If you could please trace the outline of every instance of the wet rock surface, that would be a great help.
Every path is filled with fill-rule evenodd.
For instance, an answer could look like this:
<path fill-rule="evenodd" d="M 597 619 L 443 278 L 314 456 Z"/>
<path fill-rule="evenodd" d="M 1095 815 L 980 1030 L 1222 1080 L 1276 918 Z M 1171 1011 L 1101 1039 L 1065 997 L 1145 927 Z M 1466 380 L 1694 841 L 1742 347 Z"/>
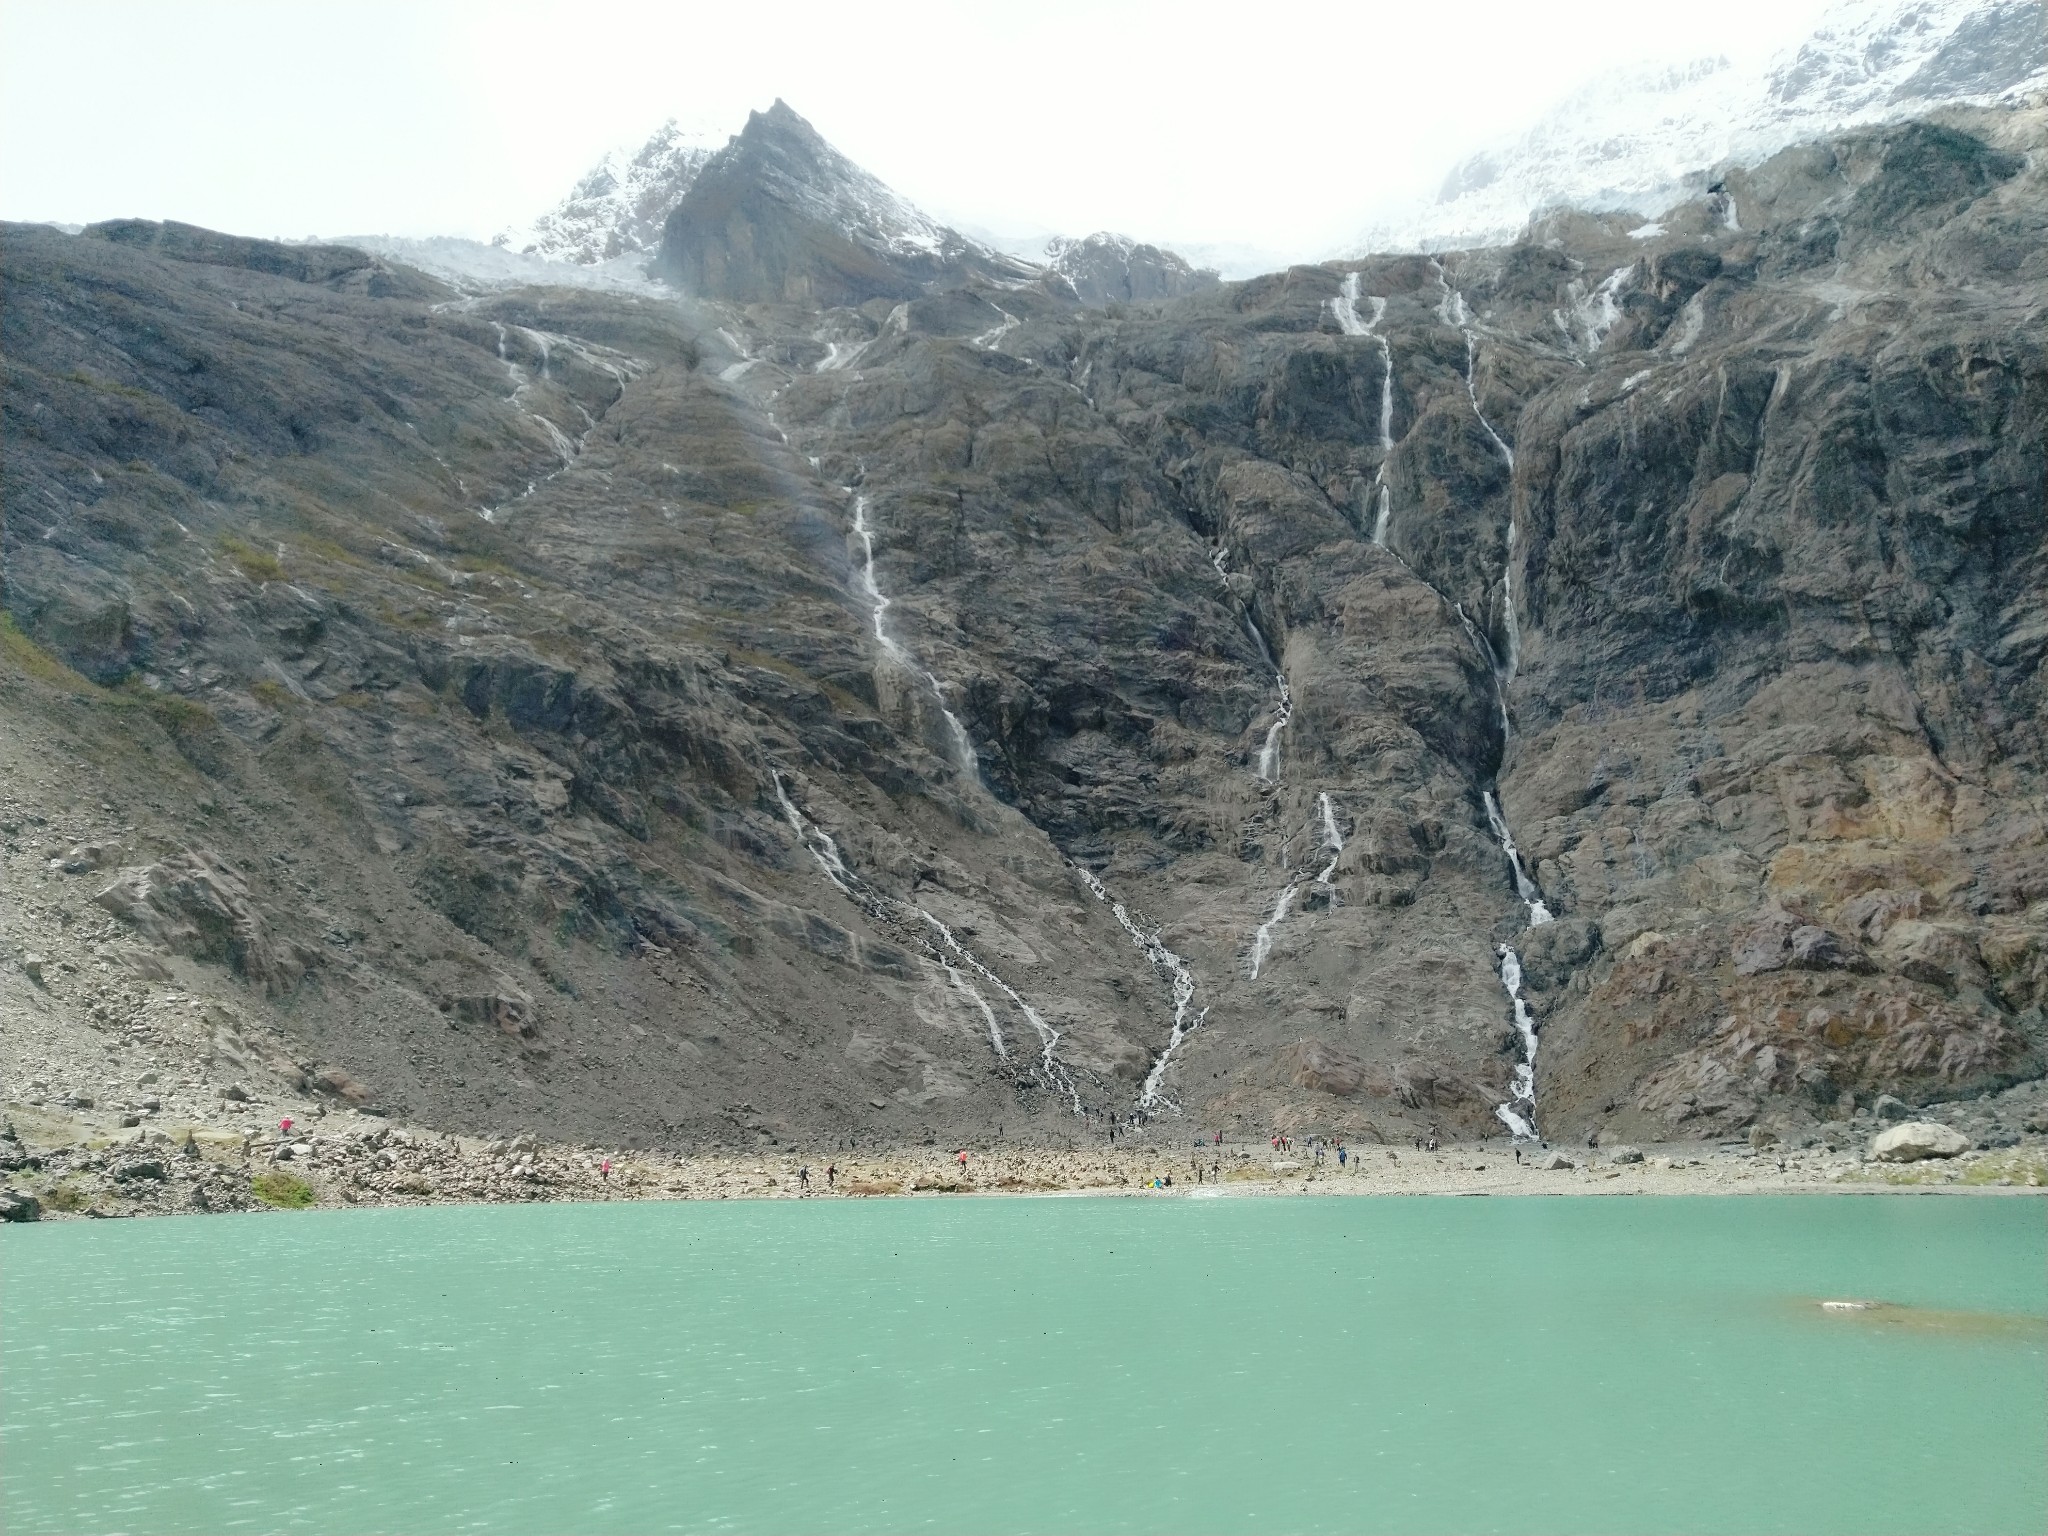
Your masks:
<path fill-rule="evenodd" d="M 1671 212 L 1653 239 L 1588 214 L 1551 215 L 1511 248 L 1297 269 L 1155 302 L 1086 307 L 1066 282 L 866 230 L 802 195 L 823 155 L 772 113 L 699 174 L 668 226 L 675 300 L 563 289 L 459 293 L 391 264 L 159 226 L 4 230 L 6 640 L 0 773 L 0 1069 L 8 1102 L 150 1115 L 286 1098 L 466 1137 L 515 1129 L 576 1145 L 769 1149 L 813 1139 L 891 1148 L 988 1130 L 1049 1145 L 1132 1116 L 1400 1143 L 1495 1133 L 1528 1050 L 1501 979 L 1506 946 L 1539 1037 L 1534 1096 L 1543 1133 L 1660 1145 L 1768 1129 L 1789 1143 L 1868 1120 L 1879 1095 L 1944 1111 L 2037 1079 L 2048 1047 L 2048 834 L 2041 823 L 2044 468 L 2042 115 L 1961 114 L 1790 152 Z M 1537 897 L 1519 891 L 1486 796 L 1494 795 Z M 2018 1131 L 1987 1109 L 1972 1142 Z"/>

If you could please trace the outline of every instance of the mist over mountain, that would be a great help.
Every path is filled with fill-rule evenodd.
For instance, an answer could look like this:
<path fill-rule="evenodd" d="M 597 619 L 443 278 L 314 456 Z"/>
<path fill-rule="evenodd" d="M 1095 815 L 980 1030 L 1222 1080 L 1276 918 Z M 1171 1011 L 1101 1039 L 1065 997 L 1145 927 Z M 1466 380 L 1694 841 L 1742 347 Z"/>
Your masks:
<path fill-rule="evenodd" d="M 2048 874 L 2041 662 L 2048 649 L 2048 120 L 2011 5 L 1844 32 L 1773 73 L 1784 123 L 1864 111 L 1902 120 L 1817 132 L 1750 162 L 1730 151 L 1652 207 L 1548 207 L 1496 242 L 1300 265 L 1234 283 L 1127 235 L 1056 239 L 1033 261 L 928 217 L 777 101 L 717 144 L 674 131 L 592 173 L 524 241 L 288 245 L 151 220 L 4 229 L 5 632 L 0 751 L 7 879 L 0 1063 L 42 1103 L 95 1094 L 109 1029 L 160 1057 L 165 1094 L 204 1107 L 230 1082 L 462 1128 L 662 1144 L 913 1143 L 990 1125 L 1053 1142 L 1112 1113 L 1152 1126 L 1315 1129 L 1349 1137 L 1805 1134 L 1892 1095 L 1997 1122 L 1994 1096 L 2048 1069 Z M 1457 174 L 1445 218 L 1511 205 L 1563 147 Z M 1634 185 L 1648 128 L 1579 168 L 1606 188 Z M 1666 79 L 1653 96 L 1723 89 L 1713 69 Z"/>
<path fill-rule="evenodd" d="M 1369 173 L 1356 183 L 1362 231 L 1343 251 L 1435 250 L 1503 243 L 1515 238 L 1535 212 L 1550 205 L 1647 215 L 1705 188 L 1732 165 L 1754 165 L 1785 147 L 1863 124 L 1904 119 L 1936 106 L 2018 100 L 2048 85 L 2048 12 L 2039 0 L 1840 0 L 1805 39 L 1755 67 L 1738 67 L 1719 54 L 1616 71 L 1578 88 L 1515 139 L 1449 166 L 1433 199 L 1364 214 L 1372 193 Z M 507 250 L 588 265 L 653 252 L 667 218 L 704 164 L 731 136 L 711 126 L 682 131 L 672 119 L 644 143 L 606 153 L 558 206 L 499 238 Z M 1177 260 L 1242 279 L 1296 260 L 1326 259 L 1334 250 L 1277 251 L 1203 243 L 1168 252 Z M 1042 266 L 1074 235 L 1011 236 L 978 230 L 958 237 Z M 1102 237 L 1142 245 L 1128 234 Z"/>
<path fill-rule="evenodd" d="M 1451 169 L 1433 203 L 1380 213 L 1361 234 L 1354 251 L 1453 249 L 1512 240 L 1535 211 L 1551 205 L 1652 215 L 1684 195 L 1701 192 L 1731 166 L 1751 166 L 1789 146 L 1866 124 L 1907 119 L 1938 105 L 2017 100 L 2048 85 L 2048 9 L 2038 0 L 1846 0 L 1829 11 L 1813 35 L 1756 70 L 1737 69 L 1723 56 L 1613 73 L 1574 92 L 1514 142 L 1473 156 Z"/>

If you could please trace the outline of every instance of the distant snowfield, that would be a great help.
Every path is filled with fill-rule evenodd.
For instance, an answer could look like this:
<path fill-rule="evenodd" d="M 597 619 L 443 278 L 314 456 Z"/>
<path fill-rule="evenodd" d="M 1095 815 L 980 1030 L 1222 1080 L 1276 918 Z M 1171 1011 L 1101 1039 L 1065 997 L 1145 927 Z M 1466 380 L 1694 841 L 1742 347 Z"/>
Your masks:
<path fill-rule="evenodd" d="M 1720 57 L 1612 73 L 1575 92 L 1511 145 L 1471 157 L 1451 171 L 1436 201 L 1387 211 L 1367 223 L 1349 254 L 1470 247 L 1511 241 L 1538 208 L 1561 205 L 1652 215 L 1705 188 L 1715 168 L 1755 164 L 1790 145 L 1858 126 L 1918 115 L 1938 105 L 1997 102 L 2048 87 L 2048 6 L 2041 0 L 1846 0 L 1830 10 L 1810 37 L 1754 69 L 1739 69 Z"/>
<path fill-rule="evenodd" d="M 649 254 L 638 252 L 606 261 L 587 263 L 549 258 L 499 245 L 458 237 L 415 238 L 379 235 L 339 237 L 339 242 L 412 267 L 463 288 L 495 288 L 533 284 L 586 287 L 672 298 L 675 290 L 648 277 L 644 270 Z"/>

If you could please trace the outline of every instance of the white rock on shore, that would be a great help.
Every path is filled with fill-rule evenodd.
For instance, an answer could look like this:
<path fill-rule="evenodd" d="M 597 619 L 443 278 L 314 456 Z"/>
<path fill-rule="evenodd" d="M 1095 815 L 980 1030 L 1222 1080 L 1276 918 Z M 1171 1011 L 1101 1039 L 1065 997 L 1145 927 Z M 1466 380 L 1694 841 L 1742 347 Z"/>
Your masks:
<path fill-rule="evenodd" d="M 1871 1155 L 1876 1160 L 1886 1162 L 1910 1162 L 1928 1158 L 1950 1158 L 1969 1150 L 1972 1144 L 1969 1139 L 1951 1128 L 1932 1122 L 1905 1122 L 1881 1133 L 1871 1143 Z"/>

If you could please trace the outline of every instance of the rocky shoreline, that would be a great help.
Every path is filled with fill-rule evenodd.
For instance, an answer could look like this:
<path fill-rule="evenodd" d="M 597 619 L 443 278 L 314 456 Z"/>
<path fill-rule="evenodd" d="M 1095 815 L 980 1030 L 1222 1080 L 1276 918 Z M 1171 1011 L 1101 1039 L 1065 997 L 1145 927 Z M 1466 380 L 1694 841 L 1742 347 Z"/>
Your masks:
<path fill-rule="evenodd" d="M 331 1114 L 281 1130 L 201 1124 L 116 1128 L 23 1106 L 13 1112 L 0 1152 L 7 1179 L 0 1206 L 9 1220 L 128 1217 L 284 1208 L 731 1198 L 866 1198 L 929 1194 L 1074 1194 L 1166 1196 L 1684 1194 L 1925 1192 L 2048 1193 L 2048 1136 L 2030 1135 L 2014 1145 L 1886 1159 L 1886 1136 L 1862 1144 L 1686 1143 L 1646 1146 L 1517 1149 L 1503 1142 L 1348 1148 L 1341 1163 L 1335 1148 L 1135 1139 L 1112 1148 L 1001 1144 L 873 1149 L 791 1148 L 762 1152 L 679 1153 L 546 1143 L 530 1136 L 484 1139 L 386 1124 L 372 1115 Z"/>

